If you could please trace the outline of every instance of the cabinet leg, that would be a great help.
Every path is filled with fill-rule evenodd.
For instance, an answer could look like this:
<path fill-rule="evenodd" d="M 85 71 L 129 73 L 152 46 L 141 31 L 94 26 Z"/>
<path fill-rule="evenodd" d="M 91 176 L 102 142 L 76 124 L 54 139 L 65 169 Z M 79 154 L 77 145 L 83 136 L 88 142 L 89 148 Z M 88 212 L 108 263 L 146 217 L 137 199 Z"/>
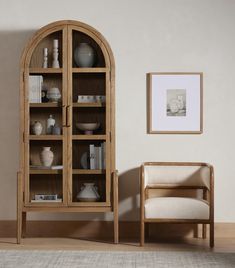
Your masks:
<path fill-rule="evenodd" d="M 119 221 L 118 200 L 119 202 L 118 195 L 118 175 L 116 170 L 113 175 L 113 208 L 114 226 L 114 243 L 117 244 L 119 243 Z"/>
<path fill-rule="evenodd" d="M 22 205 L 23 201 L 22 194 L 22 185 L 21 174 L 19 171 L 17 174 L 17 243 L 19 244 L 21 243 L 22 231 Z"/>
<path fill-rule="evenodd" d="M 22 212 L 18 213 L 17 218 L 17 244 L 20 244 L 21 243 L 22 231 L 22 213 L 20 213 Z"/>
<path fill-rule="evenodd" d="M 26 234 L 26 221 L 27 217 L 26 212 L 22 212 L 22 238 L 25 238 Z"/>

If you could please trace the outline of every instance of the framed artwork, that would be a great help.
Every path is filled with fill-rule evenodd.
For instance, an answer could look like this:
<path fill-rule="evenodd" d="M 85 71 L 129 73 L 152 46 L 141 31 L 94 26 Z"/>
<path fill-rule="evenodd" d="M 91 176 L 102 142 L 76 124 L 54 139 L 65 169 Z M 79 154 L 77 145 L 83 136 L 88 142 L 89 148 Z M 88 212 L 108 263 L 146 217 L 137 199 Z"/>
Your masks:
<path fill-rule="evenodd" d="M 152 134 L 156 133 L 161 134 L 201 134 L 203 130 L 203 120 L 202 116 L 203 108 L 203 73 L 147 73 L 147 83 L 148 101 L 147 105 L 148 119 L 148 133 Z"/>

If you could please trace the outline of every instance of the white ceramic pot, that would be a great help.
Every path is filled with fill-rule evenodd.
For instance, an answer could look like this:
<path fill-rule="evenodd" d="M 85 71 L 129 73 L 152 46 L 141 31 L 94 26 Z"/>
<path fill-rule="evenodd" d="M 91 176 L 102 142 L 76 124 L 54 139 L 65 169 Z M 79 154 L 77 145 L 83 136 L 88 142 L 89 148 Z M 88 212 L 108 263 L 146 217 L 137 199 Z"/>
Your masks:
<path fill-rule="evenodd" d="M 34 123 L 32 128 L 34 136 L 35 135 L 41 135 L 43 128 L 42 124 L 38 121 L 34 121 L 36 122 Z"/>
<path fill-rule="evenodd" d="M 61 98 L 61 94 L 59 88 L 53 87 L 54 88 L 49 88 L 47 92 L 47 98 L 50 100 L 48 101 L 54 102 L 58 102 Z"/>
<path fill-rule="evenodd" d="M 93 184 L 95 183 L 84 183 L 84 186 L 81 187 L 81 191 L 77 194 L 77 198 L 79 201 L 88 202 L 93 202 L 99 200 L 100 197 L 97 191 L 97 187 Z"/>
<path fill-rule="evenodd" d="M 52 134 L 53 128 L 55 124 L 55 120 L 51 114 L 47 120 L 47 134 Z"/>
<path fill-rule="evenodd" d="M 91 67 L 94 65 L 95 59 L 95 55 L 94 50 L 89 44 L 85 43 L 80 43 L 80 45 L 75 49 L 74 53 L 74 57 L 75 63 L 76 63 L 78 67 Z"/>
<path fill-rule="evenodd" d="M 40 160 L 42 165 L 46 167 L 50 167 L 52 164 L 54 158 L 54 154 L 53 153 L 50 149 L 52 147 L 43 147 L 43 149 L 41 153 L 40 154 Z"/>

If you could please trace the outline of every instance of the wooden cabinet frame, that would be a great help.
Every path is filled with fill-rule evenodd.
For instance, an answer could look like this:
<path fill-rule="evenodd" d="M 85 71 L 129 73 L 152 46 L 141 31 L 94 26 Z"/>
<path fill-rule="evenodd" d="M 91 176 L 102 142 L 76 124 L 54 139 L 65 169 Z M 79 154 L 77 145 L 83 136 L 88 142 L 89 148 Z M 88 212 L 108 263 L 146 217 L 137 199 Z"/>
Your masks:
<path fill-rule="evenodd" d="M 106 212 L 110 211 L 114 213 L 114 242 L 118 244 L 118 177 L 115 165 L 115 67 L 113 54 L 109 45 L 102 35 L 93 28 L 81 22 L 65 20 L 52 23 L 40 29 L 31 39 L 25 48 L 21 58 L 20 79 L 20 112 L 21 116 L 20 129 L 20 168 L 17 176 L 18 180 L 18 209 L 17 218 L 18 222 L 17 235 L 17 240 L 19 244 L 22 236 L 24 235 L 26 227 L 26 213 L 31 211 L 60 212 Z M 91 80 L 101 76 L 101 81 L 105 86 L 104 90 L 106 98 L 105 109 L 102 115 L 104 119 L 104 133 L 95 135 L 84 135 L 73 133 L 74 115 L 74 109 L 80 109 L 84 105 L 80 105 L 74 101 L 73 94 L 75 80 L 75 76 L 91 75 Z M 95 141 L 97 142 L 106 141 L 106 168 L 104 171 L 84 170 L 77 169 L 73 167 L 73 147 L 76 141 L 80 143 Z M 56 82 L 61 84 L 62 101 L 61 106 L 55 103 L 33 104 L 29 103 L 28 96 L 28 85 L 29 75 L 38 74 L 47 76 L 50 83 Z M 62 182 L 61 190 L 62 196 L 62 203 L 31 203 L 30 176 L 47 176 L 54 175 L 59 177 Z M 75 202 L 73 196 L 73 176 L 80 176 L 82 173 L 84 176 L 91 174 L 95 175 L 98 174 L 104 178 L 104 199 L 102 202 Z M 42 144 L 47 144 L 52 142 L 61 153 L 63 168 L 62 172 L 52 170 L 48 171 L 42 170 L 36 171 L 30 169 L 30 160 L 31 146 L 36 146 L 35 150 Z M 35 136 L 30 134 L 30 118 L 32 111 L 38 111 L 35 113 L 45 112 L 47 109 L 57 109 L 58 116 L 61 117 L 62 133 L 60 136 L 46 135 Z M 80 40 L 86 38 L 95 44 L 101 62 L 98 66 L 90 68 L 79 68 L 73 64 L 73 55 L 74 45 L 76 34 Z M 42 55 L 40 54 L 44 43 L 50 45 L 54 36 L 59 36 L 60 48 L 60 60 L 61 68 L 41 68 Z M 102 104 L 90 104 L 90 107 L 97 109 L 102 109 Z M 85 108 L 89 112 L 89 103 Z"/>

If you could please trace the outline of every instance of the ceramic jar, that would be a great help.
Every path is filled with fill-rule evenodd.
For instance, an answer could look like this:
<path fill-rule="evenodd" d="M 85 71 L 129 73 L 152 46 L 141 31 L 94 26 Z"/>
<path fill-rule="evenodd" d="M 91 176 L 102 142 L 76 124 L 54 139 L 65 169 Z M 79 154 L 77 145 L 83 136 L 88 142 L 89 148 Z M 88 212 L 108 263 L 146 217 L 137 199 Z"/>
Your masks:
<path fill-rule="evenodd" d="M 50 147 L 43 147 L 43 149 L 40 154 L 40 160 L 42 165 L 46 167 L 50 167 L 52 164 L 54 158 L 54 154 L 53 153 L 50 149 L 52 148 Z"/>
<path fill-rule="evenodd" d="M 74 53 L 74 57 L 75 63 L 76 63 L 78 67 L 91 67 L 94 65 L 95 59 L 95 54 L 94 50 L 89 44 L 85 43 L 80 43 L 80 45 L 75 49 Z"/>
<path fill-rule="evenodd" d="M 38 121 L 35 121 L 35 122 L 32 127 L 33 134 L 36 135 L 41 135 L 43 128 L 42 124 Z"/>
<path fill-rule="evenodd" d="M 47 120 L 47 132 L 46 130 L 47 134 L 52 134 L 53 128 L 55 124 L 55 120 L 51 114 Z"/>
<path fill-rule="evenodd" d="M 47 92 L 47 98 L 48 98 L 50 102 L 54 102 L 57 103 L 61 98 L 61 94 L 59 88 L 53 87 L 54 88 L 49 88 Z"/>
<path fill-rule="evenodd" d="M 97 191 L 97 188 L 94 183 L 84 183 L 82 187 L 81 186 L 81 190 L 77 195 L 77 199 L 80 201 L 89 202 L 93 202 L 99 200 L 100 196 Z"/>
<path fill-rule="evenodd" d="M 55 135 L 60 135 L 61 133 L 61 128 L 57 125 L 55 124 L 52 129 L 52 134 Z"/>

